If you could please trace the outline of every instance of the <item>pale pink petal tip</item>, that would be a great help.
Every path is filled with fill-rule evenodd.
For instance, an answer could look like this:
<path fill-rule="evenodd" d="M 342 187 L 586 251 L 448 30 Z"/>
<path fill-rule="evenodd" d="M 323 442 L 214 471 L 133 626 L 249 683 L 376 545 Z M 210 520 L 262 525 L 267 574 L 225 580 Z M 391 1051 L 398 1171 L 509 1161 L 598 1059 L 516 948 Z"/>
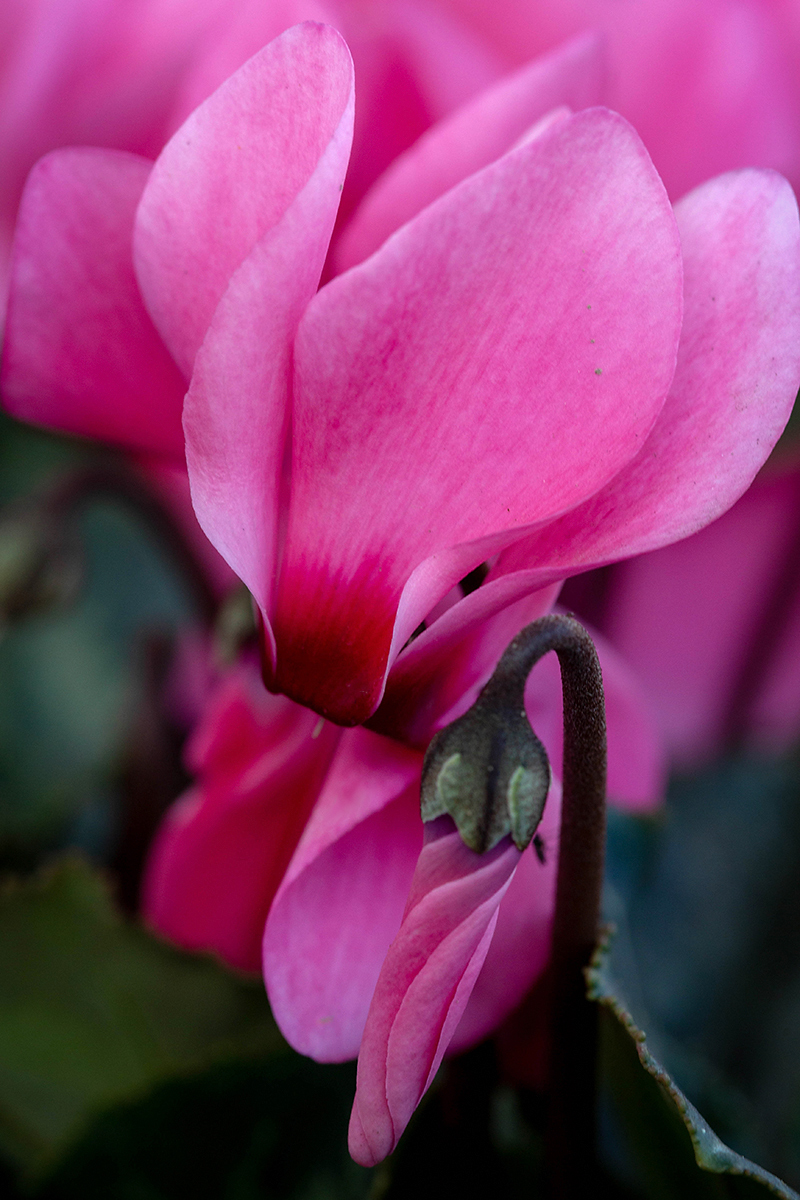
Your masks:
<path fill-rule="evenodd" d="M 350 1132 L 350 1149 L 355 1160 L 372 1166 L 392 1151 L 421 1098 L 433 1080 L 460 1021 L 486 957 L 495 929 L 499 907 L 521 856 L 508 839 L 483 856 L 467 849 L 448 816 L 426 827 L 426 839 L 411 886 L 404 922 L 386 957 L 373 997 L 359 1053 L 358 1081 Z"/>
<path fill-rule="evenodd" d="M 349 1152 L 354 1161 L 363 1167 L 374 1167 L 392 1152 L 396 1144 L 393 1127 L 377 1122 L 370 1130 L 371 1137 L 367 1137 L 358 1104 L 354 1103 L 352 1108 L 348 1134 L 348 1146 Z M 391 1135 L 388 1134 L 391 1127 Z"/>

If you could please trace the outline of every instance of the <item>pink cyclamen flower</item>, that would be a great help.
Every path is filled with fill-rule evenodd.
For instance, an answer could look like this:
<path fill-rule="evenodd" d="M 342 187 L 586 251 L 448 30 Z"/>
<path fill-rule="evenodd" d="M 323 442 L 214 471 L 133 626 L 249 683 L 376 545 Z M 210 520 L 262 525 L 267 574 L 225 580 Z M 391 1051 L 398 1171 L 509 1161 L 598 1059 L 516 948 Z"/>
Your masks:
<path fill-rule="evenodd" d="M 800 376 L 800 268 L 796 206 L 788 184 L 770 172 L 745 171 L 713 180 L 672 209 L 639 137 L 624 120 L 602 108 L 579 110 L 597 46 L 585 38 L 502 83 L 435 128 L 383 177 L 343 233 L 335 254 L 341 273 L 318 290 L 343 183 L 353 118 L 352 68 L 345 45 L 331 29 L 308 24 L 290 30 L 257 54 L 190 116 L 153 164 L 131 155 L 86 149 L 54 152 L 36 167 L 23 198 L 14 261 L 3 374 L 5 400 L 17 413 L 174 457 L 179 452 L 181 407 L 195 510 L 208 536 L 248 585 L 261 610 L 269 683 L 305 706 L 277 700 L 265 724 L 270 756 L 248 773 L 259 726 L 220 717 L 219 763 L 203 799 L 185 802 L 163 844 L 152 904 L 179 937 L 201 937 L 243 962 L 267 913 L 263 958 L 270 996 L 292 1041 L 320 1057 L 348 1057 L 367 1039 L 353 1147 L 362 1160 L 385 1152 L 429 1078 L 434 1062 L 481 987 L 481 958 L 499 944 L 502 907 L 534 860 L 502 851 L 483 869 L 443 836 L 419 855 L 421 831 L 414 801 L 421 746 L 474 696 L 512 635 L 547 608 L 564 576 L 684 537 L 724 511 L 749 484 L 785 424 Z M 193 896 L 204 873 L 223 889 L 223 848 L 235 860 L 241 830 L 276 828 L 277 861 L 258 867 L 258 838 L 230 893 L 239 922 L 216 918 L 214 901 L 186 906 L 163 899 L 175 879 Z M 449 948 L 431 955 L 442 971 L 413 972 L 406 952 L 388 949 L 395 935 L 411 954 L 416 939 Z M 456 583 L 488 558 L 492 566 L 482 587 L 462 598 Z M 309 716 L 307 707 L 349 726 L 370 718 L 374 729 L 337 733 Z M 368 1099 L 382 1078 L 394 1095 L 382 1117 Z M 376 878 L 393 902 L 388 918 L 374 903 Z M 269 780 L 274 812 L 265 817 L 258 773 Z M 223 810 L 230 835 L 208 838 Z M 491 992 L 473 1034 L 499 1002 Z M 302 798 L 295 813 L 278 801 L 291 794 Z"/>

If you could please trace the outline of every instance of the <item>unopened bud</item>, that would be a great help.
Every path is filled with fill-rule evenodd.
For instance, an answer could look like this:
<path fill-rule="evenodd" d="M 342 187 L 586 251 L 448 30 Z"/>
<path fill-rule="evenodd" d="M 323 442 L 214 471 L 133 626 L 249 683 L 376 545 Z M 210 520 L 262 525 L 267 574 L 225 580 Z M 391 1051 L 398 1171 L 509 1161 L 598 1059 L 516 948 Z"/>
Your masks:
<path fill-rule="evenodd" d="M 551 780 L 549 763 L 545 749 L 534 733 L 520 704 L 511 709 L 498 700 L 497 694 L 487 687 L 469 712 L 435 735 L 425 756 L 421 789 L 421 813 L 423 821 L 430 821 L 447 813 L 452 817 L 466 846 L 479 853 L 487 852 L 509 833 L 520 851 L 529 845 L 540 822 Z"/>

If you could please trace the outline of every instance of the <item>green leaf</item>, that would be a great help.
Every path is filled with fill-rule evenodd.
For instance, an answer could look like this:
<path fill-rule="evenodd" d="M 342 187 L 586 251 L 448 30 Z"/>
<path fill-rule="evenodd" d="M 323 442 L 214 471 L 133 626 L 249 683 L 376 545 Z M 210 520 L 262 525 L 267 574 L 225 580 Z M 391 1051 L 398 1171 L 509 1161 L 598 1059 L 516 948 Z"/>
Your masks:
<path fill-rule="evenodd" d="M 798 1200 L 798 1194 L 773 1175 L 736 1153 L 722 1142 L 648 1049 L 645 1035 L 635 1023 L 619 993 L 610 965 L 610 937 L 601 944 L 587 973 L 589 996 L 601 1005 L 601 1076 L 607 1085 L 626 1140 L 642 1176 L 647 1197 L 653 1200 L 714 1200 L 728 1196 L 737 1200 L 756 1200 L 768 1193 L 786 1200 Z"/>
<path fill-rule="evenodd" d="M 284 1200 L 365 1200 L 372 1186 L 373 1172 L 355 1165 L 347 1154 L 347 1126 L 355 1083 L 355 1064 L 319 1065 L 288 1050 L 269 1059 L 221 1064 L 191 1078 L 167 1081 L 142 1100 L 115 1108 L 102 1115 L 36 1192 L 36 1200 L 162 1200 L 260 1200 L 276 1196 Z"/>
<path fill-rule="evenodd" d="M 608 871 L 618 902 L 607 907 L 607 918 L 621 930 L 614 947 L 614 973 L 658 1056 L 726 1142 L 800 1189 L 800 876 L 796 868 L 800 849 L 800 759 L 795 755 L 777 759 L 751 755 L 728 760 L 672 782 L 662 820 L 654 823 L 610 813 Z"/>
<path fill-rule="evenodd" d="M 43 1171 L 81 1134 L 95 1115 L 112 1105 L 142 1096 L 161 1080 L 194 1072 L 215 1062 L 268 1053 L 284 1045 L 271 1018 L 262 983 L 234 976 L 208 957 L 185 954 L 170 947 L 117 914 L 103 879 L 78 860 L 67 860 L 30 882 L 10 884 L 0 898 L 0 1145 L 29 1179 Z"/>

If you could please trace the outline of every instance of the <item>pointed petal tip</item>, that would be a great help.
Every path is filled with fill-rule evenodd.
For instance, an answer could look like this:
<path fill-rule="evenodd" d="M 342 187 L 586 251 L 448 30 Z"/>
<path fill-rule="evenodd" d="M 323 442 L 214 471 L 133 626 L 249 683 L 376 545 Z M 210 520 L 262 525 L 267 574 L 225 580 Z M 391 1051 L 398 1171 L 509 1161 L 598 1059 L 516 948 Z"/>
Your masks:
<path fill-rule="evenodd" d="M 309 22 L 289 28 L 264 46 L 218 87 L 186 120 L 164 147 L 152 170 L 137 211 L 133 240 L 135 270 L 145 305 L 161 335 L 184 374 L 191 376 L 197 353 L 233 274 L 267 233 L 276 226 L 312 174 L 321 153 L 339 124 L 353 112 L 353 64 L 345 42 L 332 27 Z"/>

